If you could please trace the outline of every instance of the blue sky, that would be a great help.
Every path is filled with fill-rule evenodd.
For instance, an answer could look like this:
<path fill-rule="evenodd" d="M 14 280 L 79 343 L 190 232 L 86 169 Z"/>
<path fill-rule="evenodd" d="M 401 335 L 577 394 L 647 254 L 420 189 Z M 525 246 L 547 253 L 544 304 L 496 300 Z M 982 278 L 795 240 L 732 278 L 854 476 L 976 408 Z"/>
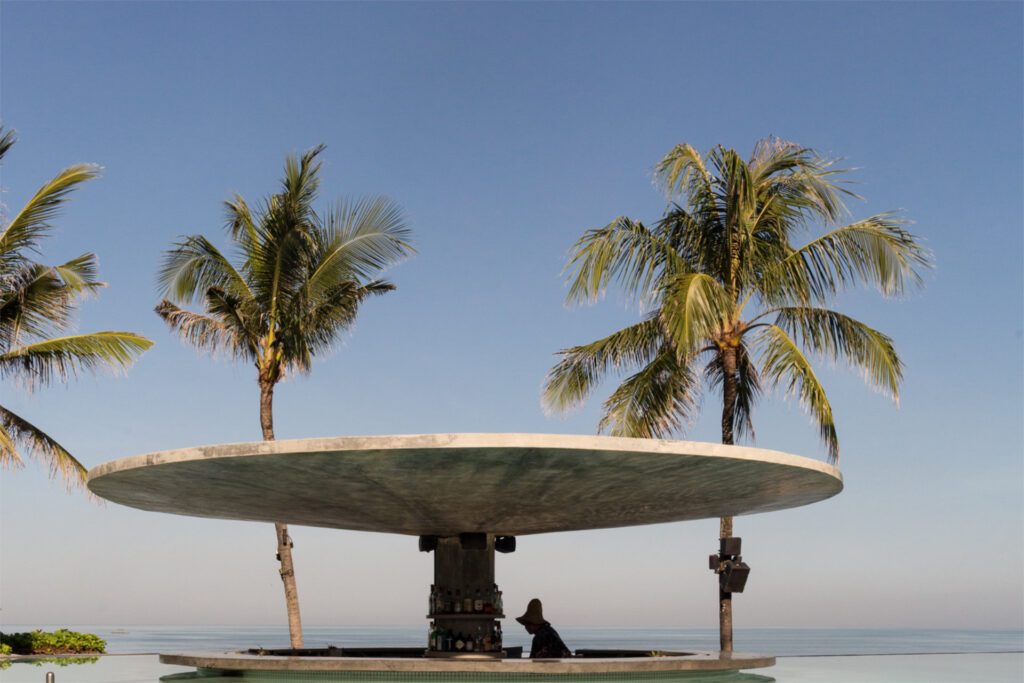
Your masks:
<path fill-rule="evenodd" d="M 103 165 L 103 177 L 78 191 L 43 254 L 50 263 L 89 250 L 99 254 L 108 290 L 82 307 L 81 330 L 132 329 L 157 341 L 127 378 L 89 378 L 29 395 L 4 385 L 3 402 L 65 442 L 89 466 L 126 455 L 196 444 L 258 439 L 256 391 L 252 369 L 202 357 L 173 338 L 153 313 L 159 255 L 180 234 L 201 232 L 221 240 L 221 202 L 237 191 L 253 200 L 274 190 L 286 154 L 326 142 L 323 197 L 386 193 L 407 209 L 419 254 L 390 273 L 400 291 L 367 304 L 343 346 L 277 392 L 277 437 L 467 431 L 594 433 L 599 399 L 564 420 L 544 416 L 537 397 L 557 349 L 595 338 L 637 319 L 637 311 L 614 291 L 595 307 L 567 310 L 560 273 L 568 249 L 581 232 L 623 214 L 651 220 L 664 208 L 649 171 L 675 143 L 724 144 L 745 152 L 771 133 L 846 159 L 865 201 L 850 204 L 853 217 L 902 208 L 938 260 L 924 290 L 899 302 L 851 291 L 837 305 L 894 336 L 908 368 L 900 406 L 896 408 L 842 368 L 822 370 L 840 426 L 846 491 L 814 507 L 736 520 L 754 572 L 735 612 L 740 626 L 1023 627 L 1022 382 L 1022 6 L 1018 3 L 523 4 L 5 3 L 0 8 L 0 116 L 21 138 L 2 170 L 3 202 L 15 208 L 60 167 L 85 160 Z M 89 503 L 30 469 L 0 473 L 0 623 L 284 623 L 270 526 L 159 515 Z M 705 556 L 715 548 L 715 521 L 523 538 L 516 554 L 499 558 L 498 577 L 512 606 L 537 595 L 560 624 L 708 627 L 716 624 L 715 595 Z M 431 563 L 410 538 L 299 528 L 294 530 L 304 618 L 311 624 L 420 623 Z M 781 399 L 764 401 L 755 416 L 759 446 L 824 458 L 814 430 L 798 407 Z M 686 437 L 716 441 L 715 399 Z M 352 587 L 373 580 L 377 591 Z"/>

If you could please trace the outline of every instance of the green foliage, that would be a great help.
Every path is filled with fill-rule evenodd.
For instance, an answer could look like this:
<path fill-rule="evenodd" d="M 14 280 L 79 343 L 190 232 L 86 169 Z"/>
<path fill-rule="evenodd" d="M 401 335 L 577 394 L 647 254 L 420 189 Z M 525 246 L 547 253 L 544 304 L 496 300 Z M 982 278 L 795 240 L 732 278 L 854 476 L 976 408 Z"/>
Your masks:
<path fill-rule="evenodd" d="M 0 641 L 0 656 L 9 655 L 13 653 L 13 648 L 8 644 Z M 2 637 L 2 634 L 0 634 L 0 637 Z"/>
<path fill-rule="evenodd" d="M 360 305 L 368 297 L 393 291 L 394 285 L 378 278 L 382 271 L 411 254 L 410 235 L 400 208 L 388 198 L 376 197 L 340 202 L 320 214 L 312 206 L 318 195 L 321 147 L 287 160 L 280 190 L 253 209 L 238 195 L 226 202 L 226 230 L 238 259 L 233 262 L 203 235 L 185 236 L 166 254 L 157 280 L 166 298 L 155 308 L 158 315 L 188 343 L 207 351 L 256 364 L 261 384 L 274 385 L 290 372 L 309 373 L 314 355 L 327 351 L 354 322 Z M 180 306 L 199 302 L 204 310 L 200 314 Z"/>
<path fill-rule="evenodd" d="M 677 145 L 657 166 L 657 178 L 670 199 L 662 218 L 652 225 L 621 216 L 604 227 L 588 230 L 576 243 L 567 266 L 569 304 L 595 303 L 613 282 L 648 312 L 643 321 L 594 342 L 565 349 L 547 377 L 542 400 L 547 409 L 561 413 L 580 405 L 609 373 L 630 373 L 604 402 L 599 429 L 618 436 L 664 437 L 683 430 L 695 417 L 703 390 L 720 390 L 723 398 L 722 441 L 731 444 L 735 436 L 753 436 L 751 412 L 764 389 L 777 389 L 796 397 L 817 425 L 831 461 L 838 461 L 839 447 L 831 406 L 808 356 L 847 363 L 862 372 L 868 384 L 897 400 L 903 367 L 890 337 L 827 307 L 842 290 L 862 283 L 887 296 L 897 296 L 922 282 L 921 271 L 931 265 L 931 256 L 893 213 L 883 213 L 845 225 L 836 225 L 845 212 L 842 198 L 851 196 L 834 161 L 793 143 L 771 138 L 760 141 L 746 161 L 734 150 L 718 146 L 703 156 L 690 145 Z M 820 234 L 800 247 L 793 244 L 801 234 L 818 230 Z"/>
<path fill-rule="evenodd" d="M 93 664 L 99 661 L 99 657 L 95 656 L 60 656 L 58 657 L 44 657 L 32 658 L 28 663 L 38 667 L 54 665 L 58 667 L 65 667 L 89 664 Z"/>
<path fill-rule="evenodd" d="M 47 655 L 54 654 L 105 653 L 106 641 L 93 634 L 72 631 L 64 628 L 52 632 L 37 630 L 26 632 L 8 634 L 0 633 L 0 644 L 9 648 L 14 654 L 25 655 L 43 654 Z"/>
<path fill-rule="evenodd" d="M 82 297 L 94 293 L 105 284 L 97 280 L 97 263 L 95 254 L 85 253 L 62 264 L 50 266 L 38 263 L 32 258 L 38 253 L 40 241 L 49 235 L 54 219 L 72 191 L 80 184 L 98 176 L 98 167 L 81 163 L 63 170 L 38 190 L 28 203 L 7 220 L 0 221 L 0 380 L 16 382 L 30 391 L 54 382 L 65 382 L 84 371 L 124 370 L 153 343 L 131 332 L 110 331 L 87 334 L 66 334 L 74 325 L 77 306 Z M 20 467 L 23 463 L 22 454 L 37 458 L 50 467 L 52 476 L 63 478 L 70 485 L 81 485 L 85 479 L 85 468 L 56 440 L 23 418 L 0 406 L 0 467 Z M 15 142 L 13 132 L 0 130 L 0 160 Z"/>
<path fill-rule="evenodd" d="M 166 253 L 157 279 L 164 298 L 154 310 L 184 341 L 200 349 L 255 364 L 260 393 L 260 421 L 263 439 L 273 440 L 273 396 L 275 385 L 292 373 L 311 373 L 313 357 L 328 351 L 353 324 L 365 299 L 392 291 L 396 286 L 379 278 L 383 271 L 412 254 L 411 232 L 398 205 L 383 196 L 340 202 L 320 213 L 313 208 L 319 192 L 320 145 L 300 156 L 287 158 L 280 190 L 252 209 L 240 195 L 225 202 L 227 235 L 232 243 L 232 260 L 202 234 L 183 237 Z M 275 525 L 281 545 L 278 553 L 286 595 L 292 648 L 302 647 L 298 608 L 286 524 Z M 202 312 L 187 310 L 186 306 L 199 303 Z"/>

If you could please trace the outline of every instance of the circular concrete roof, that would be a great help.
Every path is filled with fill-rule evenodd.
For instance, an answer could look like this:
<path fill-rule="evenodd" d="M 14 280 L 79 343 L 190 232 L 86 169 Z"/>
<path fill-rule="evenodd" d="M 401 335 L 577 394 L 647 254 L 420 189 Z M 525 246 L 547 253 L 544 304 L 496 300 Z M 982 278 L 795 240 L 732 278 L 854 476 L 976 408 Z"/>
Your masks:
<path fill-rule="evenodd" d="M 355 673 L 386 672 L 404 676 L 401 680 L 416 681 L 418 676 L 428 680 L 441 676 L 473 674 L 473 679 L 504 681 L 550 681 L 567 675 L 575 679 L 580 675 L 598 676 L 597 680 L 666 680 L 665 676 L 674 673 L 720 672 L 713 680 L 725 683 L 732 681 L 775 681 L 769 678 L 754 675 L 719 678 L 721 672 L 774 666 L 777 658 L 764 654 L 702 651 L 686 653 L 669 653 L 655 657 L 535 659 L 525 658 L 492 659 L 483 657 L 476 659 L 471 655 L 457 658 L 375 658 L 332 656 L 290 656 L 256 655 L 233 652 L 207 652 L 160 654 L 160 663 L 231 672 L 280 672 L 282 676 L 289 674 L 299 677 L 304 672 L 339 672 Z M 681 680 L 707 680 L 686 678 Z"/>
<path fill-rule="evenodd" d="M 140 509 L 203 517 L 273 522 L 368 531 L 449 536 L 467 532 L 519 535 L 559 531 L 619 527 L 763 512 L 800 506 L 826 499 L 842 491 L 840 470 L 819 461 L 769 450 L 695 442 L 537 434 L 438 434 L 432 435 L 345 437 L 213 445 L 140 455 L 102 464 L 89 471 L 88 488 L 103 498 Z"/>

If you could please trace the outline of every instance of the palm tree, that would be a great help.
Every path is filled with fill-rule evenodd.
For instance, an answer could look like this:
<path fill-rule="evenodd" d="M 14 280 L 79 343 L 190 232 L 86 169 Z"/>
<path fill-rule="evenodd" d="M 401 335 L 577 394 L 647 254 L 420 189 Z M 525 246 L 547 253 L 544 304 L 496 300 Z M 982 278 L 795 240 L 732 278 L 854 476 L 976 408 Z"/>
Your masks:
<path fill-rule="evenodd" d="M 291 373 L 310 373 L 314 355 L 328 350 L 354 322 L 360 304 L 369 296 L 393 291 L 394 285 L 375 276 L 413 252 L 401 208 L 387 198 L 378 197 L 342 202 L 321 215 L 312 208 L 318 195 L 320 163 L 316 160 L 324 146 L 318 146 L 298 158 L 288 157 L 281 189 L 253 211 L 240 195 L 226 202 L 226 228 L 238 258 L 233 262 L 202 235 L 186 236 L 167 252 L 158 278 L 165 298 L 156 308 L 157 314 L 188 343 L 212 353 L 220 353 L 255 364 L 260 395 L 260 424 L 264 440 L 274 440 L 273 401 L 275 386 Z M 290 539 L 286 523 L 275 524 L 280 572 L 284 586 L 292 648 L 302 648 L 302 632 Z M 203 313 L 187 311 L 176 304 L 202 303 Z"/>
<path fill-rule="evenodd" d="M 26 204 L 9 218 L 5 215 L 0 223 L 0 379 L 16 381 L 31 391 L 57 381 L 65 382 L 83 371 L 124 370 L 153 343 L 149 340 L 131 332 L 107 331 L 84 334 L 66 334 L 75 322 L 75 312 L 79 300 L 105 286 L 98 278 L 96 254 L 86 253 L 59 265 L 49 266 L 34 261 L 40 241 L 52 231 L 51 221 L 58 215 L 70 192 L 80 184 L 98 175 L 98 166 L 79 164 L 64 169 L 42 186 Z M 63 479 L 69 487 L 81 486 L 85 483 L 86 468 L 54 438 L 6 407 L 0 406 L 0 466 L 11 468 L 23 466 L 25 456 L 37 459 L 49 467 L 51 476 Z M 0 160 L 16 141 L 14 133 L 0 129 Z"/>
<path fill-rule="evenodd" d="M 595 302 L 613 281 L 647 311 L 640 322 L 589 344 L 564 349 L 546 379 L 542 400 L 547 410 L 562 413 L 582 404 L 608 373 L 631 372 L 605 401 L 598 429 L 618 436 L 661 438 L 681 432 L 695 419 L 702 390 L 722 392 L 721 441 L 732 445 L 737 437 L 754 436 L 751 413 L 764 389 L 781 389 L 797 398 L 815 421 L 831 462 L 839 462 L 839 445 L 831 405 L 807 355 L 842 361 L 862 371 L 866 382 L 897 401 L 903 367 L 890 337 L 827 306 L 841 290 L 861 282 L 888 296 L 899 295 L 921 280 L 920 271 L 931 264 L 930 255 L 904 227 L 905 222 L 890 212 L 839 226 L 846 190 L 835 162 L 799 145 L 772 138 L 760 141 L 747 161 L 734 150 L 718 146 L 702 157 L 691 145 L 678 145 L 657 165 L 656 176 L 671 201 L 662 218 L 651 226 L 622 216 L 603 228 L 589 230 L 575 243 L 568 265 L 568 304 Z M 731 594 L 719 591 L 721 650 L 732 651 Z M 827 228 L 801 247 L 792 245 L 799 233 Z M 732 516 L 720 519 L 720 537 L 732 536 Z"/>

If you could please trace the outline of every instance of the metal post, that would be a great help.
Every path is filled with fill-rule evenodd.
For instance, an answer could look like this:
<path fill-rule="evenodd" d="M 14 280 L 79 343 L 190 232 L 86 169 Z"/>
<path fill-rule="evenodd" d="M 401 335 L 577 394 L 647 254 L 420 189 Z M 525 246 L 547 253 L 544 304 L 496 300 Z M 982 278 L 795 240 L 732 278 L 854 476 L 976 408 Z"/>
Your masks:
<path fill-rule="evenodd" d="M 48 683 L 55 683 L 55 674 L 52 672 L 47 672 L 45 678 L 45 682 Z"/>

